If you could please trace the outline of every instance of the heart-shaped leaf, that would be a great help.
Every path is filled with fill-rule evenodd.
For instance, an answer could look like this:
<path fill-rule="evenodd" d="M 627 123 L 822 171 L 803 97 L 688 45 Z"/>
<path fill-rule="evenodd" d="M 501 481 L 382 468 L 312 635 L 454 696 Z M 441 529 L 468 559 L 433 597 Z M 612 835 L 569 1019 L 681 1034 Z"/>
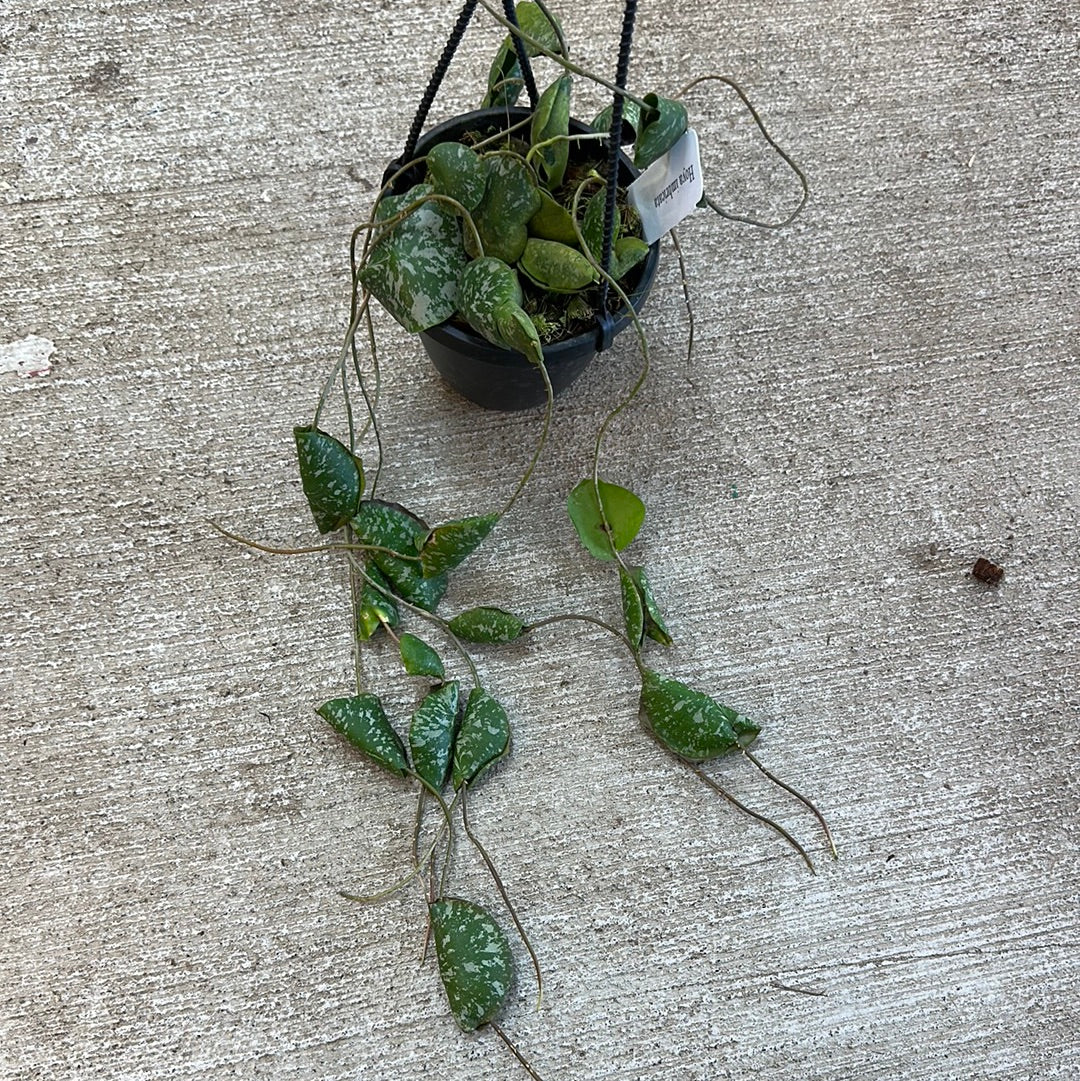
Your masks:
<path fill-rule="evenodd" d="M 692 761 L 705 761 L 735 749 L 749 747 L 761 730 L 742 715 L 678 680 L 662 677 L 654 671 L 646 670 L 643 677 L 640 704 L 643 725 L 664 747 L 679 757 Z"/>
<path fill-rule="evenodd" d="M 440 973 L 453 1017 L 464 1031 L 472 1031 L 494 1019 L 508 994 L 513 976 L 512 956 L 508 940 L 492 916 L 483 909 L 469 901 L 447 897 L 428 906 Z"/>
<path fill-rule="evenodd" d="M 511 613 L 497 607 L 483 606 L 469 609 L 460 613 L 449 621 L 448 627 L 458 638 L 477 643 L 503 643 L 515 640 L 524 632 L 525 625 L 521 619 Z"/>
<path fill-rule="evenodd" d="M 540 207 L 540 195 L 532 174 L 521 158 L 511 152 L 495 152 L 482 159 L 488 177 L 483 200 L 473 215 L 483 248 L 483 254 L 512 265 L 519 259 L 528 237 L 527 223 Z M 469 255 L 476 257 L 481 253 L 472 250 L 471 233 L 465 235 L 465 245 Z"/>
<path fill-rule="evenodd" d="M 534 325 L 521 307 L 522 296 L 520 284 L 515 271 L 503 261 L 493 258 L 481 258 L 468 264 L 461 276 L 459 291 L 460 313 L 478 333 L 494 344 L 521 352 L 535 365 L 543 362 L 542 347 Z"/>
<path fill-rule="evenodd" d="M 598 559 L 609 560 L 614 559 L 613 546 L 615 551 L 622 551 L 637 535 L 645 518 L 645 507 L 641 500 L 628 489 L 600 480 L 598 485 L 604 511 L 602 517 L 596 489 L 591 478 L 579 483 L 570 494 L 567 505 L 568 513 L 584 546 Z M 604 524 L 605 515 L 611 531 L 609 536 Z"/>
<path fill-rule="evenodd" d="M 510 728 L 507 714 L 499 702 L 481 688 L 474 688 L 470 693 L 454 747 L 452 779 L 456 791 L 463 783 L 472 785 L 484 770 L 505 754 L 509 746 Z"/>
<path fill-rule="evenodd" d="M 621 565 L 619 571 L 622 604 L 627 637 L 632 647 L 636 650 L 640 648 L 644 634 L 644 610 L 643 601 L 636 583 Z"/>
<path fill-rule="evenodd" d="M 577 293 L 597 281 L 597 272 L 587 258 L 579 251 L 563 243 L 533 237 L 528 240 L 518 266 L 522 272 L 539 287 L 554 293 Z"/>
<path fill-rule="evenodd" d="M 670 150 L 687 130 L 688 120 L 685 106 L 680 102 L 660 97 L 655 94 L 649 94 L 643 99 L 649 107 L 640 118 L 640 129 L 635 145 L 634 165 L 639 169 L 644 169 Z"/>
<path fill-rule="evenodd" d="M 295 427 L 294 434 L 302 486 L 318 530 L 324 534 L 342 527 L 355 514 L 363 492 L 364 478 L 360 462 L 339 440 L 320 430 L 310 427 Z"/>
<path fill-rule="evenodd" d="M 441 574 L 455 568 L 476 549 L 489 534 L 501 516 L 495 512 L 484 515 L 475 516 L 446 523 L 433 529 L 424 541 L 420 550 L 421 568 L 425 577 Z"/>
<path fill-rule="evenodd" d="M 410 675 L 427 676 L 442 680 L 445 675 L 444 665 L 438 653 L 429 645 L 417 636 L 406 632 L 399 637 L 399 651 L 406 673 Z"/>
<path fill-rule="evenodd" d="M 569 134 L 570 105 L 572 78 L 567 74 L 554 81 L 542 94 L 533 117 L 530 134 L 533 147 L 554 137 L 565 137 Z M 567 139 L 561 138 L 557 142 L 543 148 L 539 153 L 547 189 L 554 191 L 562 184 L 569 157 L 569 143 Z"/>
<path fill-rule="evenodd" d="M 356 612 L 356 633 L 358 638 L 363 641 L 369 640 L 382 626 L 396 628 L 400 620 L 398 608 L 390 593 L 391 587 L 372 560 L 368 559 L 364 565 L 365 579 L 360 588 L 360 594 Z"/>
<path fill-rule="evenodd" d="M 459 694 L 457 682 L 448 682 L 426 695 L 411 719 L 409 739 L 413 765 L 416 774 L 435 790 L 441 789 L 449 772 L 457 722 Z"/>
<path fill-rule="evenodd" d="M 454 313 L 457 302 L 457 280 L 467 261 L 459 220 L 452 211 L 435 201 L 423 202 L 376 242 L 358 276 L 360 281 L 407 331 L 418 333 L 446 320 Z M 384 222 L 406 207 L 432 194 L 431 184 L 420 184 L 400 196 L 384 198 L 378 207 L 377 219 Z"/>
<path fill-rule="evenodd" d="M 426 157 L 430 180 L 435 191 L 453 198 L 471 212 L 480 205 L 486 190 L 487 174 L 480 157 L 470 148 L 458 142 L 446 142 L 435 145 Z"/>
<path fill-rule="evenodd" d="M 405 776 L 409 770 L 402 741 L 388 720 L 378 697 L 373 694 L 363 694 L 352 697 L 329 700 L 315 711 L 351 743 L 373 761 L 398 776 Z"/>
<path fill-rule="evenodd" d="M 385 576 L 397 596 L 426 611 L 433 611 L 445 593 L 448 583 L 446 574 L 425 578 L 422 573 L 418 554 L 419 546 L 430 531 L 424 522 L 400 506 L 377 500 L 363 500 L 351 523 L 361 543 L 388 549 L 396 555 L 381 551 L 372 553 L 371 558 Z"/>

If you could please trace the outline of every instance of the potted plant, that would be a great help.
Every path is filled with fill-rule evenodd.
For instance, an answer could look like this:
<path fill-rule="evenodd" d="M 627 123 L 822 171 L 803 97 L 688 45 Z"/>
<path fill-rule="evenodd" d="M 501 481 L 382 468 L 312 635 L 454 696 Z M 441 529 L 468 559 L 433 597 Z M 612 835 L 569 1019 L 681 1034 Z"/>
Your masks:
<path fill-rule="evenodd" d="M 474 658 L 474 646 L 497 647 L 560 622 L 597 624 L 624 646 L 640 689 L 640 712 L 645 731 L 729 801 L 777 830 L 813 868 L 808 854 L 784 828 L 737 803 L 701 765 L 725 753 L 740 753 L 824 820 L 810 802 L 768 772 L 750 750 L 760 729 L 740 713 L 646 663 L 646 651 L 672 643 L 646 571 L 624 555 L 642 527 L 646 507 L 632 491 L 601 476 L 600 454 L 611 421 L 639 391 L 648 374 L 648 338 L 637 314 L 651 287 L 658 259 L 657 224 L 692 165 L 671 174 L 671 156 L 689 139 L 687 111 L 680 101 L 626 89 L 634 4 L 628 1 L 614 84 L 575 66 L 557 20 L 542 2 L 505 3 L 502 12 L 478 0 L 508 30 L 491 68 L 481 109 L 422 133 L 430 103 L 476 1 L 465 5 L 412 128 L 403 156 L 389 166 L 369 217 L 353 234 L 351 314 L 341 357 L 325 381 L 312 421 L 293 430 L 302 486 L 319 532 L 338 538 L 304 551 L 337 550 L 348 562 L 356 650 L 390 644 L 407 679 L 422 680 L 416 708 L 404 726 L 389 717 L 380 698 L 364 685 L 326 698 L 316 711 L 372 763 L 415 789 L 418 805 L 411 855 L 399 881 L 361 901 L 374 901 L 412 883 L 422 884 L 438 967 L 453 1016 L 465 1031 L 490 1026 L 536 1077 L 496 1020 L 511 985 L 513 951 L 496 915 L 453 891 L 454 836 L 463 831 L 491 875 L 540 979 L 540 967 L 518 914 L 469 820 L 468 804 L 479 781 L 509 751 L 511 723 L 497 693 L 500 678 Z M 510 598 L 447 616 L 439 610 L 449 579 L 511 510 L 532 473 L 550 429 L 553 398 L 625 327 L 633 327 L 643 360 L 640 378 L 600 426 L 591 460 L 565 503 L 582 544 L 610 574 L 624 618 L 618 628 L 587 612 L 535 615 Z M 370 314 L 375 298 L 408 330 L 419 335 L 441 376 L 474 402 L 493 409 L 544 408 L 540 437 L 528 466 L 513 491 L 494 498 L 490 507 L 431 527 L 416 510 L 379 497 L 378 337 Z M 612 91 L 612 105 L 588 124 L 572 118 L 574 75 L 596 79 Z M 321 425 L 326 402 L 338 388 L 344 400 L 347 430 L 334 435 Z M 626 194 L 640 170 L 652 168 L 653 208 Z M 541 56 L 554 63 L 557 77 L 540 93 L 530 63 Z M 360 451 L 373 445 L 378 464 L 366 468 Z M 530 107 L 515 104 L 523 91 Z"/>

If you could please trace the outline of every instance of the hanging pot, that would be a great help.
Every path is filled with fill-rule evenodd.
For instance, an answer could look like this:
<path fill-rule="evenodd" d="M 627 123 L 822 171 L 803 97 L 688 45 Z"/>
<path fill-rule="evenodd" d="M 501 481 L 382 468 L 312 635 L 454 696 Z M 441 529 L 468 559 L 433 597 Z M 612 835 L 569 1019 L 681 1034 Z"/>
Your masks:
<path fill-rule="evenodd" d="M 485 408 L 509 411 L 536 407 L 546 403 L 546 391 L 540 372 L 521 353 L 498 346 L 450 319 L 420 334 L 420 338 L 437 371 L 448 384 L 469 400 Z M 570 386 L 604 345 L 599 325 L 586 332 L 543 346 L 546 367 L 556 396 Z M 440 142 L 457 141 L 469 132 L 494 133 L 530 117 L 530 110 L 518 107 L 478 110 L 455 118 L 428 131 L 418 142 L 413 157 L 421 157 Z M 624 287 L 635 311 L 640 311 L 653 283 L 659 259 L 659 243 L 653 243 L 646 258 L 629 275 Z M 618 184 L 625 187 L 639 174 L 628 158 L 620 153 Z M 614 314 L 613 335 L 628 326 L 631 318 L 625 307 Z M 423 178 L 412 173 L 401 176 L 393 189 L 398 194 Z M 571 119 L 571 134 L 586 134 L 592 131 L 584 123 Z M 591 152 L 579 144 L 571 144 L 571 160 Z"/>

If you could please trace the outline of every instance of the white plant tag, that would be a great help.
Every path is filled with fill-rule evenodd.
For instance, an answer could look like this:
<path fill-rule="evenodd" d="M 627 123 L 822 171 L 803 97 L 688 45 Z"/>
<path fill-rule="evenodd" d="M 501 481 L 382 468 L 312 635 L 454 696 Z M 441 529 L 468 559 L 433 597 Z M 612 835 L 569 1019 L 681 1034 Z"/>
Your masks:
<path fill-rule="evenodd" d="M 671 150 L 648 167 L 627 189 L 629 202 L 640 215 L 644 242 L 651 244 L 676 226 L 695 209 L 703 194 L 703 186 L 698 139 L 694 129 L 688 129 Z"/>

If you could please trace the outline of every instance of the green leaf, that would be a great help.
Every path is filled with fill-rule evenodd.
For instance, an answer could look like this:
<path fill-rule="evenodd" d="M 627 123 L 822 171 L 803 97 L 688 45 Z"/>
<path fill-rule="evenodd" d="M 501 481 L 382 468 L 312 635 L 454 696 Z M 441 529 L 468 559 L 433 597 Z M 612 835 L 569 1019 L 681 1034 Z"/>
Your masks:
<path fill-rule="evenodd" d="M 471 517 L 446 523 L 433 529 L 424 541 L 420 551 L 422 573 L 428 577 L 446 572 L 456 567 L 475 550 L 490 533 L 500 518 L 498 513 L 493 512 L 485 515 Z"/>
<path fill-rule="evenodd" d="M 611 528 L 610 538 L 606 531 L 592 479 L 586 479 L 579 483 L 570 494 L 567 505 L 568 513 L 585 548 L 598 559 L 609 560 L 614 558 L 612 547 L 617 551 L 623 550 L 636 536 L 644 520 L 645 508 L 641 500 L 629 490 L 602 480 L 598 482 L 604 513 Z"/>
<path fill-rule="evenodd" d="M 551 84 L 541 95 L 531 125 L 530 140 L 533 147 L 556 136 L 567 136 L 569 132 L 570 106 L 572 79 L 569 75 L 564 75 Z M 539 152 L 545 181 L 549 190 L 555 190 L 562 184 L 569 157 L 569 143 L 566 138 L 546 147 Z"/>
<path fill-rule="evenodd" d="M 474 330 L 496 345 L 520 351 L 534 364 L 543 363 L 542 347 L 534 325 L 521 307 L 522 297 L 521 288 L 515 271 L 501 260 L 494 258 L 480 258 L 470 263 L 461 276 L 459 288 L 459 311 Z"/>
<path fill-rule="evenodd" d="M 622 122 L 624 138 L 620 141 L 624 144 L 631 143 L 636 140 L 640 124 L 640 108 L 637 102 L 625 98 L 623 102 Z M 606 135 L 610 133 L 612 120 L 613 106 L 609 105 L 603 110 L 591 121 L 590 126 L 593 131 Z M 629 138 L 624 137 L 628 134 Z"/>
<path fill-rule="evenodd" d="M 360 462 L 339 440 L 320 430 L 310 427 L 295 427 L 294 435 L 302 486 L 319 532 L 324 534 L 342 527 L 357 510 L 364 486 L 364 477 Z"/>
<path fill-rule="evenodd" d="M 413 764 L 416 774 L 435 790 L 441 789 L 449 772 L 458 712 L 459 691 L 457 682 L 448 682 L 427 695 L 413 715 L 410 727 L 409 741 Z"/>
<path fill-rule="evenodd" d="M 620 280 L 632 269 L 646 258 L 650 250 L 649 245 L 639 237 L 633 236 L 623 236 L 616 240 L 613 249 L 613 253 L 611 274 L 616 280 Z"/>
<path fill-rule="evenodd" d="M 559 25 L 557 19 L 553 24 L 538 4 L 524 0 L 516 5 L 515 11 L 519 27 L 524 34 L 538 42 L 550 52 L 560 52 L 559 37 L 555 27 Z M 532 58 L 542 54 L 533 46 L 526 41 L 525 46 L 527 55 Z"/>
<path fill-rule="evenodd" d="M 496 607 L 476 607 L 462 612 L 449 621 L 448 626 L 454 635 L 469 642 L 482 643 L 503 643 L 515 640 L 524 632 L 525 625 L 521 619 L 511 613 Z"/>
<path fill-rule="evenodd" d="M 356 615 L 356 635 L 362 641 L 368 640 L 384 625 L 391 628 L 396 627 L 401 619 L 397 605 L 389 594 L 392 588 L 370 558 L 364 563 L 364 572 L 369 580 L 362 581 Z"/>
<path fill-rule="evenodd" d="M 508 34 L 502 43 L 490 70 L 488 80 L 488 90 L 481 107 L 503 106 L 515 104 L 523 87 L 522 75 L 511 36 Z M 521 2 L 516 7 L 516 15 L 519 26 L 523 32 L 553 52 L 559 52 L 559 39 L 553 25 L 538 5 L 530 2 Z M 532 57 L 540 55 L 537 48 L 525 42 L 526 54 Z"/>
<path fill-rule="evenodd" d="M 505 754 L 509 746 L 510 730 L 507 714 L 499 702 L 478 686 L 470 692 L 454 748 L 452 778 L 455 791 L 464 783 L 472 785 L 483 771 Z"/>
<path fill-rule="evenodd" d="M 399 639 L 399 652 L 407 675 L 429 676 L 439 680 L 443 679 L 445 675 L 444 665 L 438 653 L 429 645 L 418 637 L 410 633 L 403 633 Z"/>
<path fill-rule="evenodd" d="M 483 247 L 483 254 L 513 265 L 520 257 L 528 237 L 527 223 L 540 207 L 540 194 L 530 170 L 519 156 L 509 152 L 493 152 L 482 159 L 487 174 L 486 189 L 483 200 L 472 216 Z M 464 243 L 469 255 L 477 258 L 480 253 L 473 250 L 471 233 L 466 233 Z"/>
<path fill-rule="evenodd" d="M 646 670 L 643 677 L 640 704 L 643 725 L 662 745 L 677 756 L 690 761 L 704 761 L 733 750 L 749 746 L 761 730 L 742 715 L 678 680 L 662 677 L 654 671 Z"/>
<path fill-rule="evenodd" d="M 395 594 L 408 602 L 429 612 L 433 612 L 445 593 L 448 583 L 446 574 L 425 578 L 421 571 L 418 548 L 430 531 L 425 523 L 400 506 L 377 500 L 361 501 L 358 511 L 351 523 L 361 543 L 389 549 L 398 555 L 376 552 L 371 553 L 371 558 L 389 582 Z"/>
<path fill-rule="evenodd" d="M 489 70 L 487 92 L 481 103 L 481 109 L 496 107 L 513 106 L 517 101 L 524 86 L 520 65 L 511 39 L 508 35 L 501 44 Z"/>
<path fill-rule="evenodd" d="M 346 698 L 330 700 L 315 711 L 353 745 L 380 766 L 399 776 L 404 776 L 409 771 L 403 743 L 389 722 L 378 697 L 373 694 L 364 694 Z"/>
<path fill-rule="evenodd" d="M 665 624 L 658 604 L 652 591 L 651 585 L 643 567 L 631 568 L 631 576 L 638 587 L 644 605 L 645 623 L 644 631 L 646 635 L 664 646 L 672 645 L 672 639 Z"/>
<path fill-rule="evenodd" d="M 428 907 L 440 973 L 452 1014 L 463 1031 L 472 1031 L 494 1019 L 509 993 L 513 975 L 512 956 L 508 940 L 492 916 L 480 907 L 466 900 L 448 897 L 434 902 Z"/>
<path fill-rule="evenodd" d="M 376 242 L 358 276 L 359 280 L 406 330 L 416 334 L 448 319 L 456 310 L 458 278 L 468 259 L 463 245 L 460 222 L 451 209 L 432 201 L 422 203 Z M 383 198 L 376 218 L 383 222 L 408 206 L 432 194 L 431 184 L 419 184 L 400 196 Z"/>
<path fill-rule="evenodd" d="M 577 237 L 574 229 L 572 216 L 566 207 L 562 206 L 548 191 L 540 189 L 541 206 L 529 221 L 528 228 L 531 235 L 539 238 L 557 241 L 572 245 L 577 243 Z"/>
<path fill-rule="evenodd" d="M 670 150 L 687 130 L 688 119 L 686 110 L 682 103 L 653 94 L 649 94 L 643 99 L 649 107 L 640 119 L 641 125 L 635 145 L 634 165 L 639 169 L 644 169 Z"/>
<path fill-rule="evenodd" d="M 433 189 L 456 200 L 471 212 L 479 206 L 486 191 L 487 173 L 479 155 L 469 147 L 457 142 L 446 142 L 435 145 L 427 156 L 428 170 Z"/>
<path fill-rule="evenodd" d="M 643 601 L 636 583 L 621 565 L 619 571 L 622 602 L 625 625 L 628 639 L 635 650 L 639 649 L 642 643 L 644 632 L 644 612 Z"/>
<path fill-rule="evenodd" d="M 533 237 L 528 240 L 518 265 L 522 272 L 539 287 L 553 293 L 571 293 L 578 292 L 594 283 L 598 277 L 595 268 L 581 252 L 563 243 Z"/>

